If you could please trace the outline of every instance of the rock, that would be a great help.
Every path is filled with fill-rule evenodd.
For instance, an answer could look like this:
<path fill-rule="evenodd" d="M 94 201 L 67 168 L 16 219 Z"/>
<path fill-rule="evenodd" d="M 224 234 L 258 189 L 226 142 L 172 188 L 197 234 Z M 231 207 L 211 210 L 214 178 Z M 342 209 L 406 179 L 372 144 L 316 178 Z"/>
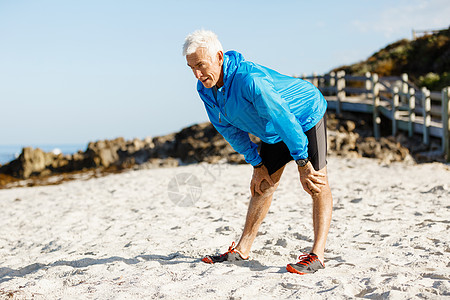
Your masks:
<path fill-rule="evenodd" d="M 177 167 L 179 165 L 179 161 L 177 159 L 173 158 L 168 158 L 163 160 L 162 160 L 159 165 L 161 167 Z"/>
<path fill-rule="evenodd" d="M 126 143 L 123 137 L 112 140 L 103 140 L 89 143 L 85 156 L 88 156 L 91 161 L 92 166 L 86 166 L 89 167 L 108 167 L 116 163 L 119 159 L 118 150 L 126 146 Z"/>
<path fill-rule="evenodd" d="M 405 140 L 405 136 L 399 136 L 398 140 L 393 137 L 382 137 L 378 142 L 374 137 L 366 135 L 372 134 L 368 124 L 364 118 L 360 118 L 347 112 L 344 120 L 338 119 L 332 114 L 328 115 L 327 123 L 328 135 L 328 151 L 330 155 L 336 155 L 344 157 L 361 157 L 378 158 L 380 162 L 387 163 L 395 161 L 402 161 L 410 156 L 408 149 L 399 142 Z"/>
<path fill-rule="evenodd" d="M 396 161 L 402 161 L 406 159 L 409 155 L 408 149 L 404 147 L 392 137 L 387 138 L 383 137 L 378 141 L 372 137 L 368 137 L 364 138 L 359 138 L 357 142 L 357 150 L 360 155 L 364 157 L 376 158 L 384 163 L 388 163 Z"/>
<path fill-rule="evenodd" d="M 16 177 L 25 179 L 29 178 L 33 174 L 38 174 L 44 170 L 46 166 L 46 160 L 45 153 L 40 149 L 34 149 L 30 147 L 25 147 L 27 148 L 23 148 L 22 152 L 16 160 L 11 164 L 11 168 L 10 175 Z"/>
<path fill-rule="evenodd" d="M 173 156 L 181 159 L 185 163 L 194 163 L 206 161 L 207 162 L 214 163 L 218 161 L 222 158 L 227 157 L 229 154 L 236 153 L 226 141 L 209 122 L 207 123 L 198 124 L 182 129 L 175 137 L 175 144 Z"/>
<path fill-rule="evenodd" d="M 378 143 L 374 137 L 369 137 L 365 138 L 358 138 L 357 143 L 358 144 L 357 149 L 358 153 L 363 157 L 367 157 L 374 158 L 378 156 L 376 155 L 380 156 L 381 147 L 380 143 Z"/>
<path fill-rule="evenodd" d="M 238 153 L 232 153 L 228 155 L 227 160 L 228 163 L 237 164 L 246 164 L 246 162 L 243 155 L 242 155 Z"/>
<path fill-rule="evenodd" d="M 165 136 L 157 137 L 153 138 L 152 143 L 154 145 L 152 155 L 153 158 L 166 158 L 173 155 L 175 147 L 175 133 L 173 133 Z"/>
<path fill-rule="evenodd" d="M 46 155 L 40 148 L 34 149 L 30 147 L 26 147 L 28 148 L 24 148 L 19 158 L 22 163 L 22 168 L 19 172 L 19 176 L 23 178 L 29 178 L 31 174 L 36 173 L 40 173 L 46 168 Z"/>
<path fill-rule="evenodd" d="M 342 132 L 346 132 L 346 133 L 354 131 L 354 130 L 356 127 L 356 123 L 350 120 L 339 120 L 339 131 Z"/>
<path fill-rule="evenodd" d="M 136 152 L 144 148 L 146 144 L 145 141 L 136 138 L 131 141 L 126 143 L 126 145 L 125 146 L 121 148 L 121 150 L 131 154 Z"/>
<path fill-rule="evenodd" d="M 52 153 L 44 153 L 40 148 L 34 149 L 30 147 L 22 148 L 22 152 L 18 158 L 5 165 L 0 168 L 0 173 L 3 174 L 12 176 L 16 178 L 26 179 L 32 176 L 39 176 L 43 175 L 48 174 L 45 170 L 54 163 L 56 157 L 59 157 Z"/>
<path fill-rule="evenodd" d="M 145 138 L 144 137 L 144 142 L 146 146 L 154 147 L 153 141 L 152 137 L 148 136 Z"/>
<path fill-rule="evenodd" d="M 56 171 L 63 172 L 68 172 L 81 170 L 91 168 L 92 166 L 92 162 L 90 158 L 83 152 L 81 151 L 76 152 L 78 153 L 73 154 L 69 160 L 67 165 Z"/>

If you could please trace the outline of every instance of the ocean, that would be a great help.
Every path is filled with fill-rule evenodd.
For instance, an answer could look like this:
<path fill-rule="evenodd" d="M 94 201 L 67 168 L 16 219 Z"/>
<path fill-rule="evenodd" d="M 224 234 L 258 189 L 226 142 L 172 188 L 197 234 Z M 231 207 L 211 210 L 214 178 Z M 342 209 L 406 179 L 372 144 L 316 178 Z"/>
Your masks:
<path fill-rule="evenodd" d="M 71 154 L 75 153 L 80 150 L 85 151 L 87 147 L 87 144 L 38 144 L 36 145 L 0 145 L 0 165 L 3 165 L 13 160 L 19 156 L 22 152 L 22 148 L 26 147 L 39 148 L 45 152 L 49 152 L 54 151 L 60 152 L 64 154 Z"/>

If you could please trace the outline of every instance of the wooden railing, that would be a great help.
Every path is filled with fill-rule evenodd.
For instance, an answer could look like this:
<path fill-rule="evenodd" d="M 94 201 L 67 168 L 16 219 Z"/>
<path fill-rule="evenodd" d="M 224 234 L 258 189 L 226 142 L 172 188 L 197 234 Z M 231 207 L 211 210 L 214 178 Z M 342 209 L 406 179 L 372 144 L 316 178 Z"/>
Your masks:
<path fill-rule="evenodd" d="M 349 75 L 342 71 L 321 75 L 314 74 L 310 76 L 303 75 L 299 77 L 309 81 L 318 87 L 328 101 L 328 107 L 335 110 L 339 114 L 344 111 L 371 113 L 373 117 L 374 135 L 378 139 L 380 135 L 381 114 L 392 121 L 392 135 L 397 135 L 400 130 L 408 132 L 408 136 L 412 137 L 415 132 L 422 135 L 424 144 L 429 145 L 431 136 L 441 138 L 441 152 L 445 154 L 447 161 L 450 161 L 450 124 L 449 120 L 450 108 L 450 86 L 439 92 L 429 90 L 425 88 L 420 89 L 408 80 L 408 74 L 403 74 L 399 77 L 380 77 L 376 74 L 368 73 L 363 76 Z"/>

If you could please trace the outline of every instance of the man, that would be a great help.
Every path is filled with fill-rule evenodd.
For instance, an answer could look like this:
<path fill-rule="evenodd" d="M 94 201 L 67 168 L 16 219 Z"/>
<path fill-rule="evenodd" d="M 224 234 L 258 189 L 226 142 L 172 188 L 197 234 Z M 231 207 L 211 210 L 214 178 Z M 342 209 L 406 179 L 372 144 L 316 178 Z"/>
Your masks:
<path fill-rule="evenodd" d="M 326 132 L 325 115 L 327 104 L 320 91 L 308 82 L 280 74 L 268 68 L 245 60 L 240 53 L 233 51 L 224 53 L 217 36 L 211 31 L 199 30 L 187 36 L 183 48 L 183 54 L 198 81 L 197 90 L 204 104 L 211 123 L 236 151 L 244 155 L 246 161 L 254 167 L 251 183 L 251 198 L 242 235 L 237 245 L 233 243 L 225 254 L 205 256 L 202 260 L 207 263 L 243 260 L 248 259 L 251 247 L 260 226 L 267 213 L 285 166 L 291 159 L 296 161 L 303 189 L 311 195 L 313 200 L 313 214 L 314 242 L 311 253 L 299 256 L 299 262 L 287 265 L 287 271 L 300 274 L 312 273 L 324 267 L 324 250 L 332 215 L 332 197 L 327 177 L 326 160 Z M 248 133 L 258 136 L 262 142 L 259 154 L 256 146 L 250 139 Z"/>

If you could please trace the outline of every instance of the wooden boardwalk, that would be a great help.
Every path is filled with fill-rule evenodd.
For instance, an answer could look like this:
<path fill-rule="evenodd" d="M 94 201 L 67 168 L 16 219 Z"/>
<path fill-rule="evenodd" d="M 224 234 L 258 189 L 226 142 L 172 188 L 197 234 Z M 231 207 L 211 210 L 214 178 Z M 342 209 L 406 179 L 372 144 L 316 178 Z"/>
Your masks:
<path fill-rule="evenodd" d="M 347 97 L 341 103 L 341 111 L 346 111 L 373 114 L 373 100 L 364 98 L 359 96 L 353 96 Z M 410 124 L 408 111 L 399 111 L 396 118 L 398 129 L 408 132 Z M 429 129 L 430 131 L 430 136 L 441 138 L 442 136 L 443 126 L 439 119 L 431 118 Z M 378 108 L 382 115 L 393 121 L 392 111 L 387 102 L 382 101 Z M 413 124 L 414 133 L 423 134 L 424 130 L 424 125 L 423 117 L 416 114 L 415 121 Z M 328 103 L 328 108 L 335 111 L 337 110 L 337 106 L 338 100 L 336 96 L 325 96 Z"/>
<path fill-rule="evenodd" d="M 431 92 L 424 88 L 419 89 L 409 81 L 406 73 L 399 77 L 386 77 L 378 78 L 377 74 L 368 73 L 364 76 L 358 76 L 346 75 L 344 71 L 322 75 L 302 76 L 301 78 L 311 82 L 320 89 L 328 102 L 329 109 L 335 110 L 338 114 L 345 111 L 373 114 L 374 134 L 376 138 L 380 138 L 380 131 L 381 115 L 389 119 L 392 125 L 392 135 L 396 136 L 399 131 L 406 131 L 411 138 L 414 134 L 421 134 L 423 138 L 423 143 L 429 145 L 431 137 L 441 138 L 441 150 L 446 156 L 446 160 L 450 162 L 450 124 L 449 120 L 450 108 L 450 86 L 439 92 Z"/>

